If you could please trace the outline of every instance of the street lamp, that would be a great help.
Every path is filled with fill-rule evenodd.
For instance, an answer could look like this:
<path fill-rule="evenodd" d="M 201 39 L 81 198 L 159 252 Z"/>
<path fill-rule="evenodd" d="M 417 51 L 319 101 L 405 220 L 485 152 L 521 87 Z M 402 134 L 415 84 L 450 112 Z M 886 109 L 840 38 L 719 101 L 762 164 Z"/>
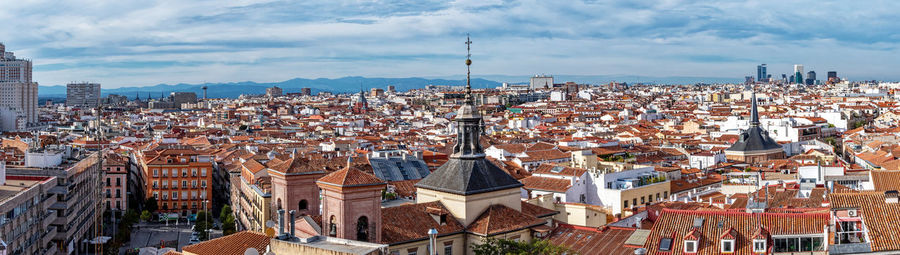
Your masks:
<path fill-rule="evenodd" d="M 208 217 L 210 212 L 208 210 L 208 200 L 203 200 L 205 211 L 204 227 L 207 234 L 207 241 L 210 240 L 210 230 L 208 221 Z"/>

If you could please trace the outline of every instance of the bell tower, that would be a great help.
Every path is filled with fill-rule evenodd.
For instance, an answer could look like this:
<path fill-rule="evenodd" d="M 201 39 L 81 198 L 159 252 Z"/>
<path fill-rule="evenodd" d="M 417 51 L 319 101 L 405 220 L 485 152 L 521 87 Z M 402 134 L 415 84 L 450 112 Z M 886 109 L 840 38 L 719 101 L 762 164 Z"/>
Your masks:
<path fill-rule="evenodd" d="M 327 236 L 376 243 L 381 243 L 381 193 L 386 187 L 386 182 L 374 176 L 349 165 L 343 169 L 324 176 L 317 181 L 317 185 L 322 191 L 323 201 L 322 234 Z"/>

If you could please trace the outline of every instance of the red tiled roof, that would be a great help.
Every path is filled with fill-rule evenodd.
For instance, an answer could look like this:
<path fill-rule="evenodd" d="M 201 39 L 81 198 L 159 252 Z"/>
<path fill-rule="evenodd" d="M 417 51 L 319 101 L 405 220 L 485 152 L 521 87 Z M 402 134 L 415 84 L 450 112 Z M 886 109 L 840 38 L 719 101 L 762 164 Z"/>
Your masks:
<path fill-rule="evenodd" d="M 634 248 L 624 246 L 625 241 L 632 235 L 635 229 L 613 228 L 607 228 L 602 231 L 593 228 L 581 227 L 564 224 L 560 224 L 547 239 L 552 244 L 565 247 L 579 254 L 599 254 L 622 255 L 629 255 L 634 254 Z"/>
<path fill-rule="evenodd" d="M 484 236 L 489 236 L 497 234 L 510 232 L 539 225 L 545 224 L 546 221 L 510 208 L 500 204 L 495 204 L 490 206 L 469 225 L 466 230 L 472 233 Z"/>
<path fill-rule="evenodd" d="M 900 171 L 893 171 L 875 170 L 870 171 L 874 188 L 877 191 L 900 190 Z"/>
<path fill-rule="evenodd" d="M 243 255 L 247 248 L 254 248 L 261 253 L 264 253 L 270 241 L 269 237 L 262 233 L 250 231 L 243 231 L 234 234 L 187 246 L 182 248 L 183 251 L 201 255 Z"/>
<path fill-rule="evenodd" d="M 867 192 L 849 193 L 833 193 L 829 194 L 829 198 L 832 208 L 857 208 L 867 230 L 871 243 L 872 252 L 883 251 L 895 251 L 900 250 L 900 243 L 897 238 L 900 228 L 900 212 L 900 204 L 895 203 L 891 204 L 886 203 L 884 193 L 880 191 L 865 191 Z"/>
<path fill-rule="evenodd" d="M 404 205 L 382 209 L 382 242 L 386 244 L 404 243 L 407 242 L 427 239 L 427 233 L 429 229 L 433 228 L 437 230 L 440 236 L 459 233 L 464 231 L 464 227 L 449 212 L 439 201 L 425 203 Z M 447 214 L 446 221 L 444 225 L 439 224 L 430 214 L 426 212 L 429 208 L 438 209 Z"/>
<path fill-rule="evenodd" d="M 552 178 L 546 177 L 530 176 L 520 180 L 519 181 L 523 184 L 525 189 L 530 190 L 538 190 L 547 191 L 558 192 L 565 193 L 571 185 L 570 181 L 565 179 Z"/>
<path fill-rule="evenodd" d="M 656 220 L 644 246 L 648 254 L 674 254 L 672 253 L 659 251 L 660 240 L 664 237 L 673 238 L 671 250 L 679 255 L 683 249 L 685 236 L 692 232 L 699 237 L 698 255 L 719 254 L 719 241 L 726 231 L 735 231 L 731 235 L 735 237 L 735 255 L 753 255 L 750 237 L 758 231 L 760 225 L 773 235 L 796 235 L 800 234 L 821 235 L 828 224 L 830 217 L 828 213 L 752 213 L 728 211 L 705 211 L 664 209 Z M 693 227 L 695 219 L 703 219 L 702 225 L 698 228 Z"/>
<path fill-rule="evenodd" d="M 343 170 L 336 171 L 318 179 L 318 182 L 335 185 L 343 187 L 352 186 L 385 185 L 384 181 L 371 174 L 362 171 L 354 167 L 345 167 Z"/>

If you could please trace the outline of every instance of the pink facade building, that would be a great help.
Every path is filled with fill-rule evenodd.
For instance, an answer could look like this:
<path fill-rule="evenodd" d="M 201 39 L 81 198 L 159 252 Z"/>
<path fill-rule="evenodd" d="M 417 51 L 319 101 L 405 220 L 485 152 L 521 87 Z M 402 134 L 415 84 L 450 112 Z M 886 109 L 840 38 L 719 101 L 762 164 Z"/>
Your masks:
<path fill-rule="evenodd" d="M 115 213 L 121 213 L 128 209 L 127 202 L 127 159 L 123 156 L 116 154 L 107 154 L 104 159 L 103 164 L 103 168 L 104 176 L 102 180 L 103 190 L 103 205 L 105 210 Z"/>

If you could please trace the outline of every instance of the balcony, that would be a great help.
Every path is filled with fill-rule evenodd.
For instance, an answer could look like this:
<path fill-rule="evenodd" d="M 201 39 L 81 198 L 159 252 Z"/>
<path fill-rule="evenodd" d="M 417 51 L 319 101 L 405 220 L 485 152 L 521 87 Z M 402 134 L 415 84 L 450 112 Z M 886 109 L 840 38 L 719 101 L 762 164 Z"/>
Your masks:
<path fill-rule="evenodd" d="M 53 210 L 48 210 L 43 217 L 42 222 L 42 228 L 45 229 L 54 221 L 58 218 L 57 215 L 57 213 Z"/>

